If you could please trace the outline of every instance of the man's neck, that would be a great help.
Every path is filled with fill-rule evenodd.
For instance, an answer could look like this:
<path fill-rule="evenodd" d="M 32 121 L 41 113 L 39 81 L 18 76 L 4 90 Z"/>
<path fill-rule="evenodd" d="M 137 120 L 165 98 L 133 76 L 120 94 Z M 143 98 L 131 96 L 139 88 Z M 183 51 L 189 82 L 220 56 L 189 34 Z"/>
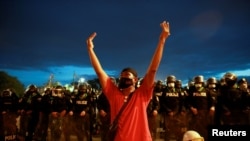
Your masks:
<path fill-rule="evenodd" d="M 133 86 L 131 86 L 125 89 L 123 89 L 121 90 L 124 96 L 128 96 L 129 95 L 133 92 L 135 91 L 135 87 Z"/>

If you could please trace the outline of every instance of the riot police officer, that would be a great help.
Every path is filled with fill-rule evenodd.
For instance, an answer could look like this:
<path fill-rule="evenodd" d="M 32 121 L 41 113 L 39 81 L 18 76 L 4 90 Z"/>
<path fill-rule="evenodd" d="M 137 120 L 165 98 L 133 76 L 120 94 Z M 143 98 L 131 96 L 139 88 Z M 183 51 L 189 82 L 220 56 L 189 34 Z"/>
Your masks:
<path fill-rule="evenodd" d="M 99 117 L 101 124 L 100 129 L 101 141 L 107 141 L 105 136 L 106 136 L 109 128 L 110 122 L 110 107 L 109 102 L 105 95 L 102 93 L 98 96 L 97 101 L 97 105 Z"/>
<path fill-rule="evenodd" d="M 1 123 L 0 123 L 2 126 L 0 130 L 2 130 L 0 134 L 0 139 L 2 140 L 6 140 L 13 141 L 17 139 L 17 132 L 16 119 L 18 115 L 17 113 L 18 105 L 18 97 L 14 91 L 10 89 L 6 89 L 5 91 L 4 89 L 0 96 L 0 113 Z M 1 138 L 2 137 L 4 138 Z"/>
<path fill-rule="evenodd" d="M 187 103 L 186 99 L 188 95 L 188 94 L 185 88 L 183 87 L 182 82 L 181 80 L 176 80 L 175 85 L 176 90 L 181 96 L 181 103 L 182 107 L 181 105 L 182 108 L 179 115 L 180 120 L 179 118 L 181 130 L 180 133 L 181 131 L 181 135 L 182 137 L 187 130 L 188 125 L 187 110 Z"/>
<path fill-rule="evenodd" d="M 42 96 L 41 106 L 42 104 L 41 111 L 41 123 L 37 130 L 36 131 L 36 140 L 42 141 L 46 141 L 47 139 L 49 123 L 49 116 L 51 111 L 50 110 L 50 100 L 52 95 L 51 94 L 51 89 L 52 88 L 48 87 L 47 88 L 46 87 Z"/>
<path fill-rule="evenodd" d="M 32 84 L 30 85 L 29 85 L 23 96 L 19 101 L 20 106 L 21 120 L 20 118 L 21 126 L 21 135 L 24 136 L 26 141 L 30 141 L 34 138 L 36 137 L 35 132 L 40 123 L 41 111 L 42 104 L 41 106 L 42 95 L 39 92 L 37 87 L 33 84 Z"/>
<path fill-rule="evenodd" d="M 188 92 L 189 92 L 187 99 L 188 101 L 188 107 L 190 111 L 189 116 L 190 119 L 189 122 L 188 128 L 194 130 L 198 131 L 205 139 L 206 141 L 207 139 L 208 134 L 207 132 L 208 122 L 207 118 L 209 115 L 210 114 L 214 114 L 215 110 L 215 107 L 212 105 L 211 104 L 213 100 L 211 96 L 208 92 L 205 86 L 205 83 L 204 78 L 202 75 L 198 75 L 194 77 L 194 86 L 190 88 Z"/>
<path fill-rule="evenodd" d="M 50 112 L 51 110 L 50 117 L 49 126 L 51 133 L 51 140 L 54 141 L 60 141 L 62 136 L 62 133 L 67 129 L 67 125 L 65 123 L 65 119 L 66 115 L 69 110 L 71 105 L 72 105 L 70 99 L 68 99 L 65 95 L 65 89 L 60 85 L 58 85 L 54 88 L 53 88 L 51 92 L 52 92 L 50 100 Z"/>
<path fill-rule="evenodd" d="M 70 116 L 73 116 L 73 130 L 77 137 L 78 141 L 82 141 L 85 139 L 88 141 L 92 140 L 91 139 L 90 128 L 90 116 L 89 112 L 91 104 L 91 95 L 89 94 L 88 87 L 86 83 L 82 84 L 80 84 L 78 88 L 78 92 L 74 100 L 73 101 L 72 106 L 73 106 L 72 110 L 69 111 Z M 66 139 L 67 141 L 67 138 Z"/>
<path fill-rule="evenodd" d="M 216 78 L 215 77 L 211 77 L 207 79 L 206 84 L 207 91 L 208 95 L 210 95 L 212 99 L 213 100 L 208 101 L 210 102 L 212 102 L 208 104 L 214 107 L 215 107 L 215 112 L 211 112 L 208 116 L 209 121 L 208 122 L 209 125 L 214 125 L 214 124 L 219 122 L 218 119 L 217 114 L 218 116 L 218 111 L 216 111 L 217 109 L 217 105 L 218 89 L 218 83 Z"/>
<path fill-rule="evenodd" d="M 242 125 L 246 124 L 247 120 L 247 116 L 246 115 L 243 111 L 245 110 L 245 98 L 247 94 L 243 91 L 240 90 L 237 84 L 237 79 L 238 81 L 237 75 L 231 72 L 226 72 L 223 77 L 225 81 L 225 85 L 221 86 L 219 90 L 220 95 L 219 93 L 220 98 L 218 99 L 221 107 L 221 121 L 223 125 Z"/>
<path fill-rule="evenodd" d="M 239 88 L 243 94 L 243 98 L 244 104 L 243 109 L 244 109 L 243 111 L 246 115 L 247 119 L 246 120 L 246 125 L 250 125 L 250 89 L 248 83 L 248 82 L 245 78 L 241 78 L 238 82 L 238 86 Z"/>
<path fill-rule="evenodd" d="M 173 75 L 168 75 L 166 81 L 166 86 L 164 90 L 163 91 L 160 102 L 161 109 L 163 113 L 165 129 L 165 140 L 168 141 L 173 139 L 177 140 L 181 140 L 181 138 L 180 138 L 182 134 L 180 123 L 180 113 L 183 109 L 184 107 L 182 103 L 182 97 L 180 93 L 176 90 L 175 85 L 176 81 L 176 77 Z"/>
<path fill-rule="evenodd" d="M 148 105 L 147 109 L 149 129 L 153 140 L 156 140 L 157 130 L 157 119 L 160 107 L 160 103 L 159 98 L 153 91 L 152 97 Z"/>

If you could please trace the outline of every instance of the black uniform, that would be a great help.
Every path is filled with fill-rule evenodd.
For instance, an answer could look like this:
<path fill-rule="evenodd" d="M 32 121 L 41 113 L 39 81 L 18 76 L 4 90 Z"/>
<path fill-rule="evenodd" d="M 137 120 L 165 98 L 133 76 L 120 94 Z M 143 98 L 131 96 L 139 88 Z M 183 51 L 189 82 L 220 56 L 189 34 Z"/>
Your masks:
<path fill-rule="evenodd" d="M 101 122 L 101 130 L 100 128 L 101 136 L 101 141 L 106 141 L 108 141 L 104 139 L 106 139 L 106 137 L 109 127 L 111 118 L 110 120 L 110 107 L 108 99 L 106 98 L 105 94 L 101 93 L 103 94 L 100 94 L 97 100 L 97 106 L 99 113 L 99 118 Z M 100 114 L 100 112 L 103 112 L 103 114 Z"/>
<path fill-rule="evenodd" d="M 232 87 L 226 86 L 221 87 L 219 91 L 221 96 L 220 102 L 222 111 L 221 120 L 223 125 L 245 125 L 247 122 L 247 116 L 244 112 L 245 109 L 246 111 L 246 102 L 248 93 L 241 91 L 236 85 Z"/>
<path fill-rule="evenodd" d="M 181 115 L 180 115 L 184 105 L 182 104 L 183 100 L 181 94 L 174 88 L 172 88 L 166 87 L 163 91 L 160 102 L 162 113 L 163 111 L 165 130 L 166 134 L 165 135 L 165 140 L 167 141 L 173 139 L 173 138 L 179 140 L 179 136 L 180 138 L 182 133 L 181 130 L 181 121 L 180 119 Z"/>
<path fill-rule="evenodd" d="M 42 96 L 38 91 L 36 87 L 37 86 L 31 85 L 24 95 L 19 101 L 20 107 L 22 112 L 21 113 L 21 120 L 20 118 L 21 126 L 21 135 L 24 136 L 26 141 L 31 141 L 35 136 L 34 134 L 37 129 L 36 128 L 39 122 L 41 113 L 41 109 L 42 105 L 41 104 Z"/>
<path fill-rule="evenodd" d="M 149 129 L 153 140 L 157 139 L 156 138 L 157 130 L 157 118 L 159 111 L 160 107 L 160 103 L 159 98 L 154 92 L 152 96 L 152 97 L 148 105 L 147 109 Z"/>
<path fill-rule="evenodd" d="M 220 117 L 222 126 L 223 125 L 245 125 L 247 122 L 247 115 L 244 111 L 246 110 L 247 106 L 246 106 L 248 94 L 247 91 L 242 91 L 238 86 L 236 82 L 237 82 L 237 76 L 234 74 L 230 72 L 228 72 L 224 74 L 223 78 L 225 81 L 225 85 L 224 85 L 219 88 L 219 93 L 218 102 L 220 109 L 221 113 Z"/>
<path fill-rule="evenodd" d="M 0 96 L 0 120 L 1 118 L 0 129 L 1 127 L 0 137 L 1 140 L 7 140 L 11 141 L 16 139 L 17 135 L 17 132 L 16 119 L 18 115 L 17 112 L 18 100 L 18 96 L 12 90 L 8 89 L 7 89 L 3 91 Z M 1 138 L 1 137 L 5 137 L 3 138 Z"/>
<path fill-rule="evenodd" d="M 199 88 L 197 88 L 194 86 L 190 88 L 190 89 L 188 97 L 188 106 L 190 111 L 189 115 L 188 115 L 190 119 L 189 122 L 188 129 L 196 130 L 197 131 L 206 139 L 207 139 L 207 129 L 209 122 L 208 118 L 210 113 L 215 112 L 215 109 L 209 104 L 213 103 L 213 99 L 212 98 L 207 91 L 207 89 L 203 86 Z"/>
<path fill-rule="evenodd" d="M 42 104 L 41 111 L 41 123 L 39 127 L 36 132 L 36 139 L 40 141 L 46 141 L 48 133 L 49 121 L 49 116 L 51 111 L 50 110 L 50 103 L 51 93 L 51 89 L 49 88 L 47 88 L 44 93 L 42 97 L 41 106 Z"/>
<path fill-rule="evenodd" d="M 72 102 L 73 102 L 72 105 L 73 117 L 70 119 L 73 119 L 73 131 L 76 135 L 78 139 L 78 141 L 82 141 L 85 138 L 89 141 L 91 140 L 90 127 L 90 114 L 89 114 L 91 106 L 91 95 L 89 94 L 86 86 L 80 85 L 78 89 L 78 92 L 76 96 Z"/>
<path fill-rule="evenodd" d="M 50 109 L 51 113 L 50 118 L 49 127 L 51 130 L 51 139 L 54 141 L 59 141 L 61 140 L 61 136 L 64 130 L 68 128 L 65 123 L 65 117 L 69 109 L 69 106 L 71 106 L 71 101 L 65 96 L 64 92 L 65 92 L 62 86 L 55 86 L 57 87 L 52 90 L 52 95 L 50 99 Z"/>

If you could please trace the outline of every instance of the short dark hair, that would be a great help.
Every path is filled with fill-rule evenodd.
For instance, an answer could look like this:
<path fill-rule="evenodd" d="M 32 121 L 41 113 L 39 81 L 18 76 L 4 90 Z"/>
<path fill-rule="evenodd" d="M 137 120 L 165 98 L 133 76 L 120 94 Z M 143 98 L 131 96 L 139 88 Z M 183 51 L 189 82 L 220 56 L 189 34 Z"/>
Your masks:
<path fill-rule="evenodd" d="M 121 72 L 121 73 L 124 72 L 129 72 L 132 73 L 136 78 L 138 76 L 136 71 L 134 71 L 136 70 L 130 67 L 128 67 L 124 68 Z"/>

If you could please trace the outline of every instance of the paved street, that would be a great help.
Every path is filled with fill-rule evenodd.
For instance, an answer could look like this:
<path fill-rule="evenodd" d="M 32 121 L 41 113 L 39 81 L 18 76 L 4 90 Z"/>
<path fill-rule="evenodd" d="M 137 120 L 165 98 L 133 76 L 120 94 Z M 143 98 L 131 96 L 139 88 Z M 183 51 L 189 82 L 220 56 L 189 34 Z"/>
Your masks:
<path fill-rule="evenodd" d="M 92 141 L 101 141 L 101 138 L 97 136 L 93 136 L 95 137 L 92 137 Z M 72 135 L 70 138 L 70 141 L 77 141 L 77 140 L 76 136 Z M 165 141 L 162 139 L 158 138 L 154 141 Z M 64 141 L 63 135 L 62 137 L 62 141 Z M 49 141 L 51 141 L 49 137 L 48 140 Z"/>
<path fill-rule="evenodd" d="M 93 136 L 92 141 L 101 141 L 100 137 L 94 137 Z M 77 140 L 75 136 L 71 136 L 71 141 L 77 141 Z M 162 139 L 157 139 L 154 141 L 165 141 Z"/>

